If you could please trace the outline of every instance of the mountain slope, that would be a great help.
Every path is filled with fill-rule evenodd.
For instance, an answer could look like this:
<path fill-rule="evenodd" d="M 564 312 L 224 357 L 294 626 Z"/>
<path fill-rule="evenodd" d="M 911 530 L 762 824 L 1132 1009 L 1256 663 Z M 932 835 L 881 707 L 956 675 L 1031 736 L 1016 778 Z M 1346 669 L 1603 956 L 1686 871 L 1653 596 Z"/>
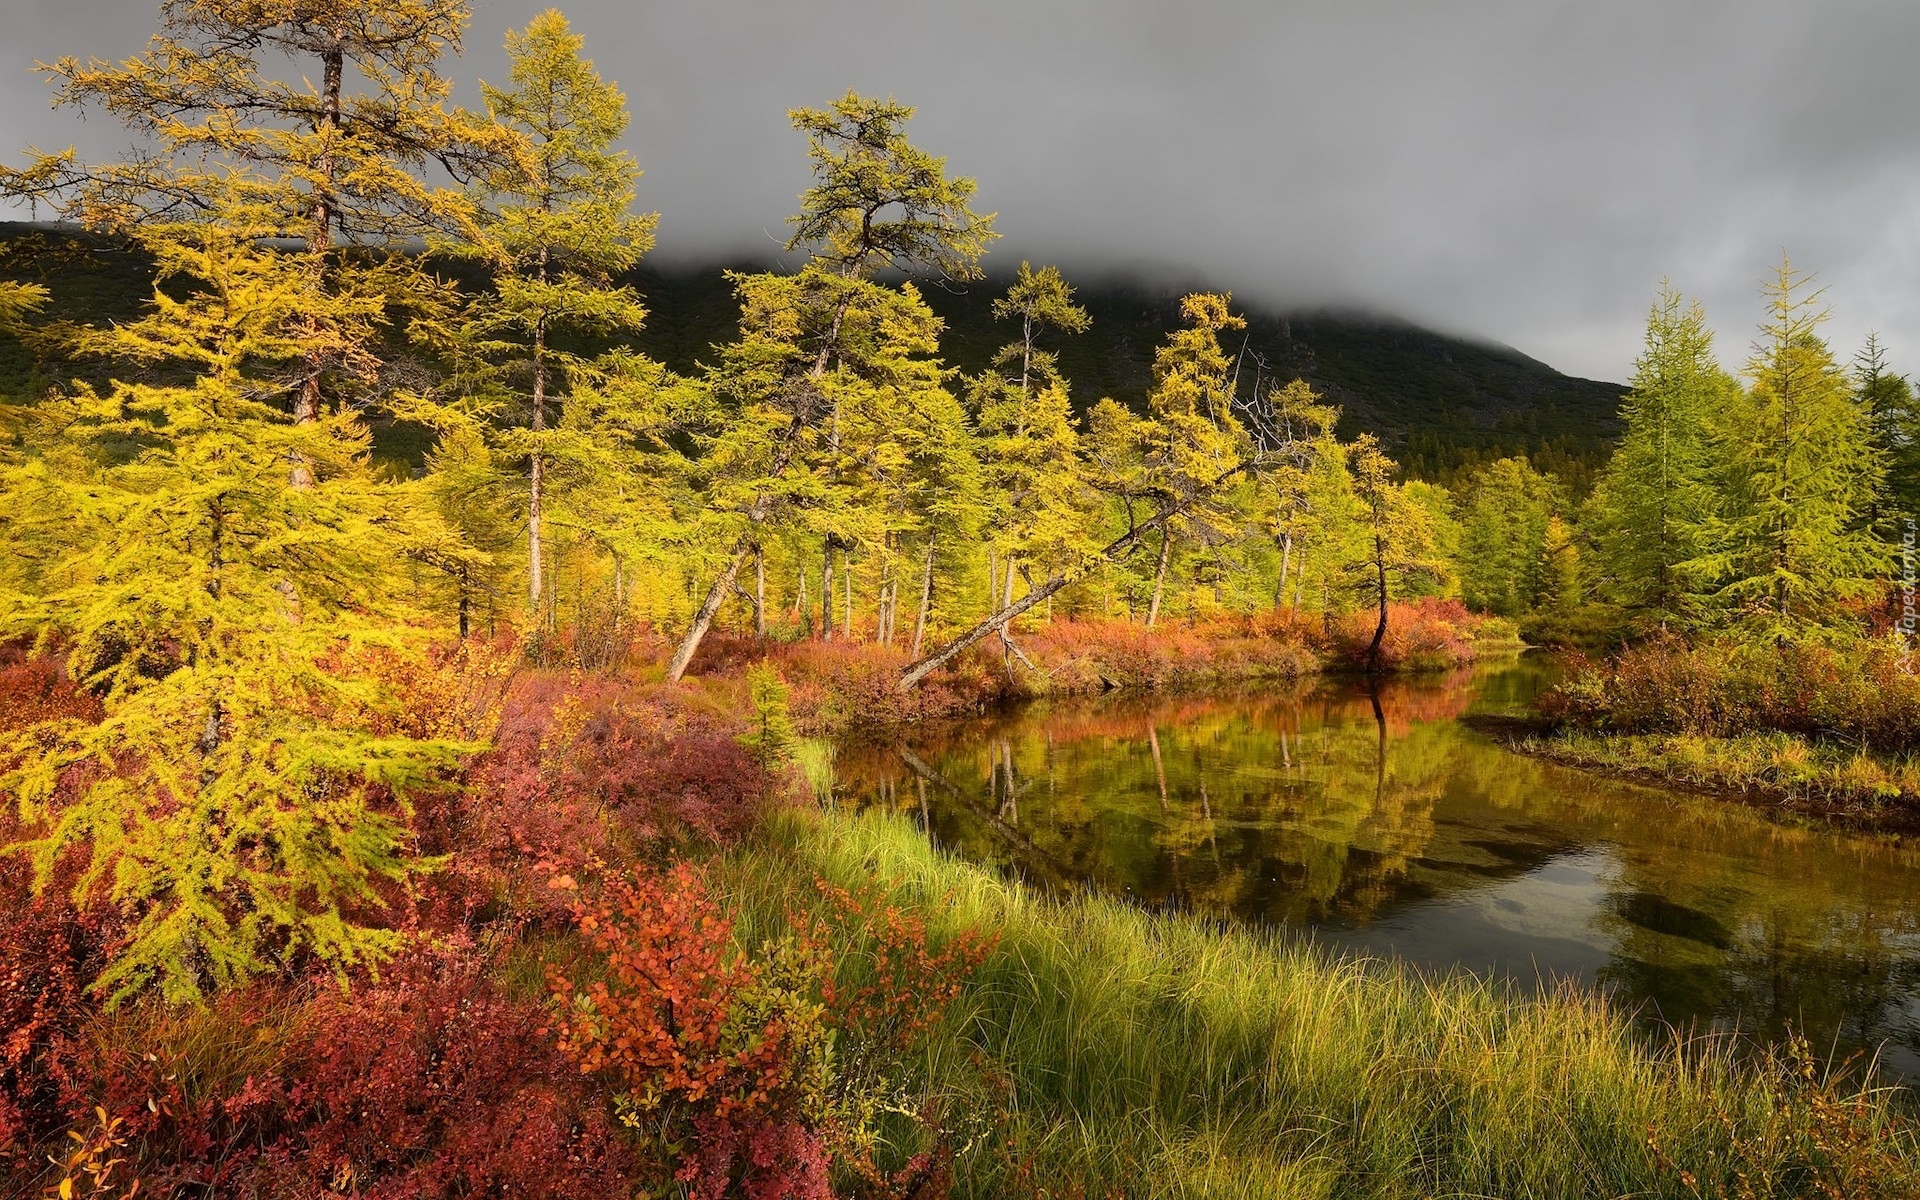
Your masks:
<path fill-rule="evenodd" d="M 1579 487 L 1605 458 L 1616 435 L 1622 385 L 1569 377 L 1508 347 L 1448 336 L 1381 316 L 1329 311 L 1277 314 L 1241 308 L 1249 319 L 1242 379 L 1304 377 L 1343 409 L 1343 434 L 1368 430 L 1380 435 L 1415 476 L 1446 480 L 1472 464 L 1511 454 L 1527 454 Z M 1050 339 L 1081 407 L 1108 395 L 1138 409 L 1145 405 L 1154 351 L 1178 319 L 1178 293 L 1098 284 L 1076 290 L 1094 322 L 1084 336 Z M 709 344 L 729 337 L 735 309 L 719 269 L 690 272 L 644 271 L 636 281 L 654 311 L 640 344 L 675 368 L 688 370 L 707 357 Z M 927 302 L 949 325 L 943 345 L 950 363 L 970 372 L 986 368 L 996 350 L 1016 335 L 1011 325 L 993 320 L 990 307 L 1005 283 L 992 281 L 957 291 L 926 287 Z M 1244 339 L 1236 334 L 1228 348 L 1239 351 Z"/>
<path fill-rule="evenodd" d="M 1326 311 L 1283 314 L 1244 309 L 1250 328 L 1228 346 L 1242 351 L 1243 382 L 1304 377 L 1343 409 L 1342 433 L 1376 432 L 1413 476 L 1451 482 L 1476 463 L 1511 454 L 1526 454 L 1582 491 L 1618 433 L 1620 385 L 1568 377 L 1510 348 L 1444 335 L 1381 316 Z M 1078 337 L 1050 339 L 1081 407 L 1109 395 L 1139 410 L 1146 402 L 1155 350 L 1178 319 L 1178 293 L 1097 283 L 1077 290 L 1093 319 L 1091 331 Z M 641 270 L 632 281 L 647 298 L 650 316 L 638 346 L 678 370 L 693 371 L 733 334 L 738 310 L 720 267 L 691 270 Z M 112 320 L 136 313 L 150 286 L 148 268 L 139 256 L 71 233 L 0 223 L 0 244 L 36 235 L 65 251 L 34 277 L 54 289 L 54 315 L 81 320 Z M 1005 283 L 992 280 L 963 290 L 924 289 L 929 304 L 950 326 L 942 345 L 951 364 L 969 372 L 985 369 L 997 348 L 1016 336 L 1010 324 L 993 320 L 990 307 Z M 30 356 L 18 344 L 0 336 L 0 394 L 21 394 L 39 387 Z"/>

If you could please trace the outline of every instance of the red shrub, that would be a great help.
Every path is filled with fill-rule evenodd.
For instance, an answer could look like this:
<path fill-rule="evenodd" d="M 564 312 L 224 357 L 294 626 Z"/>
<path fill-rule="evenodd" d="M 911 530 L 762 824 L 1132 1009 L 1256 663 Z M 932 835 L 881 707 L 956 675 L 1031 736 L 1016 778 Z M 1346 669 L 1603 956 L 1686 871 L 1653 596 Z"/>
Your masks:
<path fill-rule="evenodd" d="M 1023 670 L 1001 663 L 998 643 L 990 641 L 968 649 L 909 693 L 899 687 L 900 674 L 911 658 L 905 648 L 872 642 L 768 641 L 717 633 L 706 638 L 696 668 L 703 672 L 739 678 L 750 664 L 767 660 L 791 687 L 790 710 L 798 728 L 812 735 L 829 734 L 854 726 L 881 727 L 932 718 L 980 713 L 1031 693 Z"/>
<path fill-rule="evenodd" d="M 1385 671 L 1432 670 L 1464 665 L 1474 660 L 1473 631 L 1489 619 L 1469 612 L 1459 600 L 1428 598 L 1407 602 L 1392 602 L 1388 608 L 1388 627 L 1380 649 L 1378 668 Z M 1379 620 L 1377 610 L 1354 612 L 1336 623 L 1330 653 L 1354 669 L 1368 667 L 1368 651 Z"/>
<path fill-rule="evenodd" d="M 1035 668 L 1031 669 L 991 636 L 963 653 L 909 693 L 899 689 L 899 674 L 911 659 L 905 649 L 872 643 L 802 641 L 785 643 L 715 633 L 706 639 L 695 667 L 710 674 L 739 675 L 747 664 L 765 659 L 775 664 L 792 689 L 792 713 L 800 729 L 820 735 L 856 726 L 871 728 L 927 719 L 978 714 L 1039 693 L 1087 693 L 1114 687 L 1165 688 L 1233 678 L 1296 678 L 1319 668 L 1303 619 L 1278 611 L 1248 616 L 1224 616 L 1193 625 L 1170 622 L 1152 629 L 1125 621 L 1085 620 L 1036 621 L 1015 631 L 1015 642 Z"/>
<path fill-rule="evenodd" d="M 48 657 L 26 657 L 17 650 L 0 651 L 0 734 L 46 721 L 67 718 L 91 722 L 99 719 L 101 711 L 98 699 L 75 688 L 62 662 Z"/>
<path fill-rule="evenodd" d="M 665 875 L 610 879 L 574 906 L 577 923 L 604 959 L 605 977 L 578 987 L 558 968 L 549 968 L 563 1045 L 585 1069 L 610 1080 L 624 1120 L 646 1131 L 690 1196 L 711 1200 L 736 1193 L 768 1200 L 829 1198 L 827 1166 L 836 1161 L 865 1197 L 928 1197 L 943 1194 L 950 1154 L 939 1132 L 939 1112 L 923 1112 L 920 1125 L 929 1145 L 890 1170 L 877 1163 L 871 1119 L 884 1107 L 899 1111 L 914 1098 L 902 1065 L 924 1061 L 917 1052 L 984 956 L 988 942 L 970 932 L 935 946 L 923 919 L 900 910 L 879 887 L 850 890 L 820 884 L 821 911 L 788 914 L 795 934 L 755 959 L 743 953 L 699 873 L 684 863 Z M 575 891 L 574 879 L 560 876 L 555 890 Z"/>
<path fill-rule="evenodd" d="M 267 1195 L 317 1194 L 328 1187 L 369 1197 L 418 1198 L 492 1194 L 553 1198 L 626 1194 L 637 1167 L 616 1136 L 601 1103 L 543 1032 L 544 1014 L 535 1004 L 511 1001 L 485 976 L 485 961 L 469 953 L 435 951 L 410 956 L 382 982 L 346 995 L 330 990 L 312 1004 L 302 1023 L 314 1032 L 312 1047 L 283 1093 L 285 1134 L 263 1155 L 257 1177 Z M 278 1087 L 258 1087 L 256 1104 L 273 1105 Z M 245 1092 L 226 1103 L 244 1111 Z"/>
<path fill-rule="evenodd" d="M 796 1012 L 781 1010 L 757 990 L 760 974 L 731 941 L 731 928 L 693 868 L 683 862 L 668 875 L 609 878 L 595 899 L 574 904 L 578 926 L 605 959 L 606 978 L 580 987 L 550 966 L 550 988 L 561 1008 L 560 1043 L 585 1071 L 603 1074 L 619 1088 L 624 1118 L 647 1129 L 651 1142 L 665 1148 L 685 1146 L 662 1165 L 699 1200 L 718 1200 L 732 1187 L 763 1200 L 830 1200 L 824 1147 L 804 1116 L 817 1105 L 806 1070 L 816 1031 L 796 1024 Z M 572 879 L 561 875 L 554 882 L 571 891 Z"/>
<path fill-rule="evenodd" d="M 92 1104 L 87 1025 L 98 1006 L 85 989 L 102 968 L 117 924 L 101 914 L 77 912 L 58 886 L 36 896 L 30 893 L 27 866 L 16 856 L 0 868 L 0 1174 L 39 1162 L 39 1147 L 73 1121 L 89 1113 Z"/>
<path fill-rule="evenodd" d="M 418 823 L 424 851 L 453 854 L 450 869 L 434 879 L 427 918 L 437 927 L 504 900 L 524 912 L 551 919 L 564 918 L 567 906 L 529 869 L 537 862 L 575 867 L 591 858 L 661 858 L 669 848 L 699 842 L 729 842 L 747 831 L 771 803 L 790 797 L 789 780 L 769 775 L 737 738 L 745 726 L 738 717 L 709 708 L 698 693 L 683 687 L 639 684 L 614 678 L 543 672 L 524 675 L 507 691 L 492 748 L 472 766 L 464 793 L 421 808 Z"/>
<path fill-rule="evenodd" d="M 319 991 L 266 985 L 220 997 L 205 1011 L 170 1009 L 153 1001 L 74 1040 L 57 1097 L 42 1100 L 35 1137 L 46 1140 L 64 1122 L 91 1128 L 96 1102 L 125 1143 L 118 1149 L 148 1193 L 265 1197 L 347 1194 L 392 1200 L 497 1195 L 559 1198 L 630 1193 L 639 1168 L 607 1117 L 604 1101 L 541 1030 L 546 1017 L 537 1004 L 512 1000 L 490 979 L 488 962 L 468 949 L 421 950 L 392 964 L 392 973 L 347 995 L 322 983 Z"/>

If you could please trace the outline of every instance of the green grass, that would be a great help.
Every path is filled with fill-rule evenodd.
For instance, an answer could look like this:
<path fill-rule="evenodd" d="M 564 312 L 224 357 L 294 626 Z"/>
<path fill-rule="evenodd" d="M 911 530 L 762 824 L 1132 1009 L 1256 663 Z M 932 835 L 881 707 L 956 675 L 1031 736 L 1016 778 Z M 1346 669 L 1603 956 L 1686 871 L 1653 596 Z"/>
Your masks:
<path fill-rule="evenodd" d="M 841 883 L 881 878 L 901 905 L 921 910 L 946 927 L 995 930 L 999 940 L 932 1049 L 929 1074 L 954 1100 L 1008 1114 L 1002 1126 L 960 1156 L 958 1196 L 1327 1197 L 1571 1197 L 1696 1195 L 1658 1161 L 1647 1136 L 1657 1128 L 1666 1154 L 1701 1177 L 1704 1194 L 1735 1165 L 1781 1186 L 1760 1195 L 1804 1194 L 1810 1135 L 1779 1119 L 1782 1099 L 1722 1041 L 1651 1046 L 1601 1000 L 1571 992 L 1536 1000 L 1465 977 L 1429 979 L 1379 963 L 1340 959 L 1278 935 L 1219 928 L 1192 918 L 1149 914 L 1107 899 L 1050 900 L 931 850 L 914 826 L 895 817 L 793 815 L 756 846 L 722 861 L 716 874 L 751 939 L 778 934 L 782 911 L 816 874 Z M 1910 1140 L 1865 1148 L 1891 1190 L 1919 1158 Z M 1873 1093 L 1859 1110 L 1874 1126 L 1886 1119 L 1887 1093 Z M 1751 1142 L 1737 1145 L 1720 1113 Z"/>
<path fill-rule="evenodd" d="M 1879 754 L 1858 747 L 1817 740 L 1782 731 L 1759 731 L 1719 737 L 1690 734 L 1606 734 L 1570 729 L 1522 743 L 1520 750 L 1576 766 L 1655 776 L 1685 785 L 1729 792 L 1753 792 L 1779 798 L 1798 808 L 1865 819 L 1910 816 L 1920 811 L 1920 766 L 1907 756 Z"/>

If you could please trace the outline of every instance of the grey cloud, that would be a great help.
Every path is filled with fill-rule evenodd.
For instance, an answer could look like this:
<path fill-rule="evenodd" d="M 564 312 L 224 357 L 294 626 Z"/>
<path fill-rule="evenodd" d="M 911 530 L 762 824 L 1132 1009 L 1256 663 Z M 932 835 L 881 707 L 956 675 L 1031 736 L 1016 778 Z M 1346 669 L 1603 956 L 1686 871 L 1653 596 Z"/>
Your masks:
<path fill-rule="evenodd" d="M 981 206 L 1000 211 L 999 263 L 1044 258 L 1083 276 L 1131 268 L 1194 277 L 1268 305 L 1359 304 L 1507 342 L 1574 373 L 1620 379 L 1628 373 L 1648 300 L 1662 275 L 1706 300 L 1729 365 L 1738 366 L 1760 314 L 1756 283 L 1784 247 L 1831 288 L 1833 343 L 1845 354 L 1877 326 L 1903 366 L 1920 366 L 1920 299 L 1912 279 L 1920 242 L 1920 128 L 1910 99 L 1920 8 L 1908 0 L 1615 0 L 1497 0 L 1256 3 L 1249 0 L 974 0 L 970 3 L 849 0 L 561 0 L 603 71 L 628 89 L 636 117 L 629 144 L 647 171 L 641 200 L 663 214 L 660 257 L 679 262 L 771 252 L 805 177 L 804 146 L 786 127 L 787 106 L 822 103 L 850 86 L 919 105 L 914 138 L 981 182 Z M 30 60 L 66 53 L 116 55 L 136 49 L 153 20 L 150 0 L 0 0 L 0 155 L 27 143 L 117 146 L 103 125 L 48 112 Z M 499 37 L 542 5 L 533 0 L 480 0 L 462 78 L 500 75 Z"/>

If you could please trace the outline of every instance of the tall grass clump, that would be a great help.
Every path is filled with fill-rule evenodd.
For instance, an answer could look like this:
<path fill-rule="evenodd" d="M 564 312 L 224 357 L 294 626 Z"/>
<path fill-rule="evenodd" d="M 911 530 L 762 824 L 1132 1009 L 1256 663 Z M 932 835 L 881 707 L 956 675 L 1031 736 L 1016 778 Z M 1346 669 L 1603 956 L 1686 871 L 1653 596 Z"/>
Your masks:
<path fill-rule="evenodd" d="M 1743 1177 L 1782 1181 L 1765 1195 L 1814 1195 L 1829 1156 L 1819 1129 L 1777 1119 L 1790 1105 L 1724 1041 L 1651 1045 L 1601 999 L 1569 991 L 1538 999 L 1467 977 L 1432 978 L 1379 963 L 1340 958 L 1283 936 L 1224 928 L 1187 916 L 1150 914 L 1107 899 L 1050 900 L 930 849 L 917 829 L 899 818 L 792 815 L 760 847 L 735 853 L 722 874 L 747 931 L 774 937 L 785 910 L 816 875 L 835 881 L 884 879 L 902 910 L 934 914 L 949 930 L 990 930 L 997 939 L 926 1053 L 947 1087 L 963 1092 L 994 1129 L 957 1155 L 956 1196 L 1218 1197 L 1447 1196 L 1555 1197 L 1735 1195 Z M 1891 1189 L 1912 1188 L 1919 1154 L 1884 1092 L 1833 1093 L 1853 1118 L 1851 1153 L 1868 1155 Z"/>

